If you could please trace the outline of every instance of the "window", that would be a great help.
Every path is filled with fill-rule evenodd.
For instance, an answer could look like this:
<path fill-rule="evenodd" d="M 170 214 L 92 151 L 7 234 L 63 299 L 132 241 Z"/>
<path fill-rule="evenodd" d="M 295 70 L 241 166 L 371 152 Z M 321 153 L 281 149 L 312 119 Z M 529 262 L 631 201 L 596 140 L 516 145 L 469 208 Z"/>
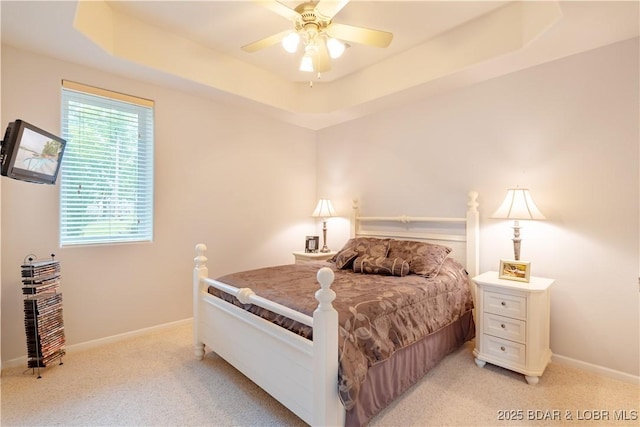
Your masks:
<path fill-rule="evenodd" d="M 61 246 L 84 244 L 115 243 L 151 241 L 153 237 L 153 102 L 63 80 L 62 95 L 62 136 L 67 142 L 60 174 L 60 234 Z"/>

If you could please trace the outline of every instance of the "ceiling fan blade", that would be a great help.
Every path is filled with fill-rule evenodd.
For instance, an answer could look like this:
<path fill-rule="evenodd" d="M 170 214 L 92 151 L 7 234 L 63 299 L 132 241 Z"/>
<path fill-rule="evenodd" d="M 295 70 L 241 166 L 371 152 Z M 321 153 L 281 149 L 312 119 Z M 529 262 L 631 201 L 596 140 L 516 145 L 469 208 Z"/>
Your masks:
<path fill-rule="evenodd" d="M 343 24 L 335 23 L 331 23 L 328 27 L 326 31 L 331 37 L 341 40 L 383 48 L 389 46 L 393 38 L 393 34 L 385 31 L 375 30 Z"/>
<path fill-rule="evenodd" d="M 292 32 L 292 30 L 286 30 L 281 32 L 257 41 L 246 45 L 241 47 L 245 52 L 252 53 L 259 50 L 276 44 L 282 41 L 285 36 Z"/>
<path fill-rule="evenodd" d="M 324 17 L 328 19 L 332 19 L 350 0 L 320 0 L 315 7 L 316 11 Z"/>
<path fill-rule="evenodd" d="M 300 14 L 279 1 L 275 0 L 261 0 L 255 2 L 258 3 L 262 6 L 287 19 L 293 21 L 300 17 Z"/>
<path fill-rule="evenodd" d="M 331 70 L 331 61 L 329 53 L 326 44 L 323 39 L 317 46 L 318 49 L 316 53 L 313 58 L 314 71 L 321 73 L 327 72 Z"/>

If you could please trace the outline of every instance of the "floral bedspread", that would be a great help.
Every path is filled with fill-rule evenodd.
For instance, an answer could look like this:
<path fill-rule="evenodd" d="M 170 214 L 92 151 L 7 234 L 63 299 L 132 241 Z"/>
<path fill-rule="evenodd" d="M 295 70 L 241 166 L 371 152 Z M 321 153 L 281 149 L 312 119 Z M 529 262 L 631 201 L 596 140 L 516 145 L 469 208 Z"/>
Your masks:
<path fill-rule="evenodd" d="M 370 367 L 388 358 L 395 352 L 448 325 L 473 308 L 469 279 L 463 267 L 453 259 L 447 259 L 436 277 L 429 278 L 413 275 L 401 277 L 354 273 L 348 270 L 337 270 L 334 264 L 327 262 L 313 262 L 272 267 L 235 273 L 217 279 L 238 288 L 248 287 L 261 296 L 303 313 L 311 316 L 318 304 L 314 297 L 319 285 L 316 281 L 317 270 L 323 266 L 334 269 L 335 278 L 332 288 L 337 295 L 333 305 L 339 314 L 339 392 L 346 409 L 351 409 L 355 403 L 360 387 Z M 312 340 L 312 329 L 295 321 L 249 304 L 244 305 L 231 296 L 210 287 L 209 292 Z"/>

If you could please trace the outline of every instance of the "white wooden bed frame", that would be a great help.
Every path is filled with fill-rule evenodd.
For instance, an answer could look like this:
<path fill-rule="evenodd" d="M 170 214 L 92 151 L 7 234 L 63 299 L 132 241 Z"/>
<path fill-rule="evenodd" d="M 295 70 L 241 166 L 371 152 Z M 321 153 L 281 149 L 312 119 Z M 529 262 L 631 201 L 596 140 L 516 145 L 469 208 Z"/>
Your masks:
<path fill-rule="evenodd" d="M 199 243 L 196 247 L 195 267 L 193 274 L 193 334 L 195 354 L 200 360 L 204 357 L 206 345 L 307 423 L 315 426 L 344 425 L 345 412 L 338 396 L 338 315 L 332 305 L 335 295 L 330 286 L 334 278 L 333 270 L 325 267 L 318 270 L 317 277 L 320 287 L 315 296 L 319 304 L 312 317 L 300 313 L 256 295 L 248 288 L 239 289 L 209 278 L 205 254 L 206 246 Z M 466 218 L 400 217 L 360 217 L 358 203 L 354 200 L 351 228 L 351 236 L 391 237 L 445 244 L 453 248 L 451 255 L 463 263 L 471 277 L 478 273 L 479 218 L 476 192 L 469 192 Z M 235 296 L 243 303 L 252 303 L 312 327 L 315 338 L 311 341 L 209 294 L 207 289 L 210 285 Z M 387 227 L 391 222 L 402 231 L 366 231 L 363 224 L 381 224 Z M 416 233 L 407 231 L 414 223 L 433 231 Z M 449 233 L 455 227 L 463 231 L 457 234 Z"/>

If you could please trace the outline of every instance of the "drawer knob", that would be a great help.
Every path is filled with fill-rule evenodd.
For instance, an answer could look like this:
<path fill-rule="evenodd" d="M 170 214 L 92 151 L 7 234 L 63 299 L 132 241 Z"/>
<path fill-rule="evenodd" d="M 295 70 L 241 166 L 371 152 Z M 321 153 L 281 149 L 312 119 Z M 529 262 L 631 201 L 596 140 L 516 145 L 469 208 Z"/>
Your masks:
<path fill-rule="evenodd" d="M 501 324 L 501 328 L 504 328 L 502 329 L 506 328 L 505 324 Z"/>
<path fill-rule="evenodd" d="M 502 301 L 501 304 L 502 306 L 506 306 L 506 302 L 504 301 Z"/>
<path fill-rule="evenodd" d="M 504 346 L 502 346 L 500 347 L 501 351 L 505 352 L 504 351 L 506 350 Z"/>

